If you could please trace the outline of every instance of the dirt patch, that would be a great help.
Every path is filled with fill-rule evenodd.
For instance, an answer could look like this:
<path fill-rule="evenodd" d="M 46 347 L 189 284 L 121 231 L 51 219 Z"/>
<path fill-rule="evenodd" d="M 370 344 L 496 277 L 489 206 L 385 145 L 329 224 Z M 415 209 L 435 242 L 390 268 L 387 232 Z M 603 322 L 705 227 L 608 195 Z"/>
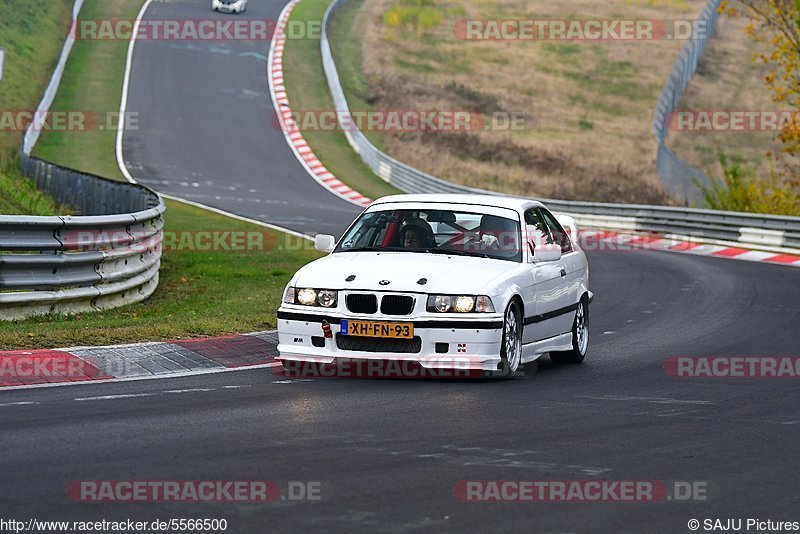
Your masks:
<path fill-rule="evenodd" d="M 648 176 L 648 169 L 636 169 L 619 161 L 609 164 L 592 163 L 563 148 L 538 146 L 513 132 L 499 134 L 493 131 L 455 132 L 424 131 L 420 132 L 385 132 L 383 136 L 385 145 L 390 152 L 409 164 L 446 179 L 467 185 L 547 198 L 662 204 L 672 203 L 658 183 Z M 514 104 L 505 103 L 499 96 L 482 92 L 455 81 L 440 85 L 407 75 L 377 78 L 370 86 L 371 91 L 369 100 L 374 109 L 394 110 L 420 109 L 424 110 L 439 109 L 477 111 L 486 115 L 512 112 Z M 534 124 L 538 118 L 524 113 L 521 118 L 525 124 Z M 584 147 L 576 149 L 580 153 L 587 152 Z"/>

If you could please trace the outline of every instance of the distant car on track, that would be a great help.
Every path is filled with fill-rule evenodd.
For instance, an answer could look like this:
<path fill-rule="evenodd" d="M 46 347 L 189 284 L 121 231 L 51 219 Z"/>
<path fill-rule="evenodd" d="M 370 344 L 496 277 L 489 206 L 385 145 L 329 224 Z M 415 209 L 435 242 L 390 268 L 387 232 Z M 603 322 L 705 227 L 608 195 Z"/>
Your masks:
<path fill-rule="evenodd" d="M 315 248 L 330 254 L 301 268 L 287 285 L 278 314 L 279 358 L 288 366 L 290 362 L 333 363 L 337 358 L 415 361 L 429 369 L 475 369 L 507 376 L 547 352 L 556 361 L 580 363 L 588 349 L 588 306 L 592 299 L 588 284 L 588 261 L 575 240 L 575 222 L 568 217 L 556 217 L 540 202 L 483 195 L 395 195 L 376 200 L 359 216 L 336 245 L 333 235 L 316 235 Z M 567 231 L 557 219 L 561 218 L 570 227 Z"/>
<path fill-rule="evenodd" d="M 212 10 L 215 11 L 227 13 L 243 13 L 247 8 L 248 0 L 212 0 Z"/>

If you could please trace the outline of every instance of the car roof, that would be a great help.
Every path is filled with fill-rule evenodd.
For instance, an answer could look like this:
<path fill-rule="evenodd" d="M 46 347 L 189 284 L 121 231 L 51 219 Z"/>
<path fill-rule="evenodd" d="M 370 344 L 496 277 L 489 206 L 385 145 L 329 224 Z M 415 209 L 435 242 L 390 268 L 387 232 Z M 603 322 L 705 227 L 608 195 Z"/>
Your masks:
<path fill-rule="evenodd" d="M 532 206 L 543 207 L 541 203 L 537 201 L 525 198 L 483 194 L 402 194 L 382 197 L 374 201 L 373 205 L 388 203 L 400 203 L 404 202 L 413 203 L 445 203 L 499 207 L 516 210 L 521 210 Z"/>

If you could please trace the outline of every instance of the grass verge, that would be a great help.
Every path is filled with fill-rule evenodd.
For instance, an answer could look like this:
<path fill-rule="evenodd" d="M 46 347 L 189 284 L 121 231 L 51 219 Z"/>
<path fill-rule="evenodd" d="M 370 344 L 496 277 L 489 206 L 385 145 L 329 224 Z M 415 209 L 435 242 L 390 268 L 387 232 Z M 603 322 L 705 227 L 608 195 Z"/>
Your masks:
<path fill-rule="evenodd" d="M 17 168 L 9 164 L 6 168 L 0 170 L 0 215 L 23 215 L 44 216 L 58 214 L 68 214 L 69 210 L 61 209 L 51 197 L 37 189 L 32 181 L 23 176 Z"/>
<path fill-rule="evenodd" d="M 283 61 L 284 78 L 290 104 L 295 111 L 313 111 L 330 110 L 334 108 L 322 67 L 319 38 L 307 38 L 305 39 L 288 39 L 284 50 Z M 303 135 L 315 154 L 336 177 L 363 195 L 372 198 L 398 193 L 398 190 L 374 174 L 360 159 L 349 145 L 344 134 L 338 131 L 313 131 L 305 130 Z M 295 6 L 290 17 L 290 23 L 320 22 L 329 3 L 329 0 L 304 0 Z"/>
<path fill-rule="evenodd" d="M 52 0 L 45 2 L 32 2 L 28 0 L 4 0 L 0 5 L 0 44 L 5 50 L 3 78 L 0 82 L 0 111 L 3 115 L 3 126 L 0 130 L 0 214 L 15 215 L 52 215 L 59 212 L 57 205 L 49 196 L 37 191 L 31 182 L 18 171 L 16 157 L 22 138 L 24 125 L 17 120 L 19 112 L 35 110 L 59 57 L 70 19 L 73 0 Z"/>
<path fill-rule="evenodd" d="M 372 107 L 370 101 L 374 96 L 364 74 L 362 49 L 363 41 L 353 30 L 357 27 L 356 17 L 364 4 L 364 0 L 352 0 L 338 11 L 333 21 L 330 33 L 330 42 L 336 63 L 337 71 L 351 110 L 358 111 L 370 111 Z M 377 147 L 383 151 L 387 150 L 383 142 L 383 137 L 374 131 L 364 129 L 365 136 Z"/>
<path fill-rule="evenodd" d="M 33 348 L 153 341 L 200 336 L 210 336 L 269 329 L 276 325 L 276 313 L 284 286 L 299 267 L 320 256 L 318 252 L 308 249 L 306 242 L 272 230 L 181 203 L 168 201 L 164 242 L 175 245 L 163 253 L 159 287 L 153 296 L 145 302 L 111 310 L 68 316 L 49 315 L 12 323 L 0 323 L 0 349 Z M 74 48 L 56 104 L 60 110 L 77 109 L 101 113 L 118 110 L 127 44 L 121 41 L 83 41 Z M 47 132 L 42 138 L 36 154 L 53 162 L 114 179 L 122 179 L 115 160 L 115 135 L 110 132 L 73 133 Z M 81 17 L 97 19 L 117 18 L 133 19 L 143 0 L 87 0 Z M 236 232 L 241 235 L 262 237 L 253 241 L 259 243 L 246 251 L 214 250 L 200 251 L 199 232 Z"/>
<path fill-rule="evenodd" d="M 0 109 L 3 113 L 35 110 L 57 62 L 67 33 L 73 0 L 49 0 L 45 2 L 32 2 L 28 0 L 3 0 L 0 4 L 0 44 L 5 50 L 3 79 L 0 83 Z M 0 131 L 0 160 L 9 165 L 19 149 L 23 131 L 4 127 Z"/>

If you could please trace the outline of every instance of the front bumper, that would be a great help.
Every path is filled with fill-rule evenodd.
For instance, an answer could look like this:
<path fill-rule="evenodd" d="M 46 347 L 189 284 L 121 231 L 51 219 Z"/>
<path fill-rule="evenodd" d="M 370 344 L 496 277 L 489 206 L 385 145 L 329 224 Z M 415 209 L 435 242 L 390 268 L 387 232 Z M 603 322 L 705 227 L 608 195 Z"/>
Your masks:
<path fill-rule="evenodd" d="M 331 364 L 337 359 L 390 360 L 415 362 L 427 369 L 462 369 L 492 371 L 497 370 L 500 362 L 500 345 L 502 326 L 502 316 L 495 316 L 455 320 L 451 318 L 443 319 L 420 318 L 414 319 L 345 316 L 302 313 L 295 310 L 280 309 L 278 313 L 279 359 L 288 362 L 309 362 L 319 364 Z M 342 319 L 401 322 L 414 324 L 414 335 L 419 338 L 419 349 L 411 352 L 386 350 L 366 350 L 352 347 L 344 348 L 348 344 L 339 339 Z M 323 320 L 329 323 L 332 337 L 324 339 Z M 437 352 L 436 343 L 447 343 L 447 352 Z M 319 343 L 321 336 L 324 340 L 324 346 L 314 346 L 312 337 Z M 372 341 L 380 338 L 360 338 Z M 344 336 L 352 339 L 358 336 Z"/>

